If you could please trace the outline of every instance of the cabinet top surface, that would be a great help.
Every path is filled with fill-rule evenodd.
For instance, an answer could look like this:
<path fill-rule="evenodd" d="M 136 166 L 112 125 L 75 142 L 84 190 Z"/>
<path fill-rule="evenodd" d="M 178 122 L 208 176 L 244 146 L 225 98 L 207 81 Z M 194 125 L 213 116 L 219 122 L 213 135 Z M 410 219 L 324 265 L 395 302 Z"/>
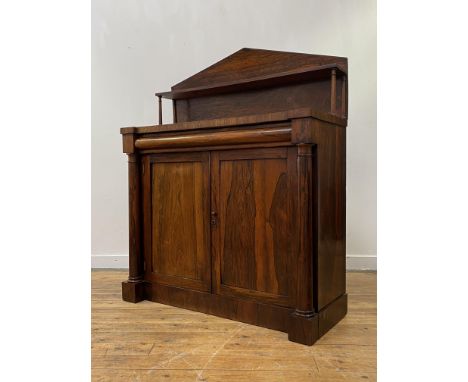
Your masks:
<path fill-rule="evenodd" d="M 347 119 L 328 113 L 320 112 L 310 108 L 300 108 L 291 110 L 264 114 L 260 114 L 237 117 L 222 118 L 216 119 L 202 120 L 169 124 L 156 125 L 136 127 L 125 127 L 120 129 L 121 134 L 138 134 L 159 133 L 175 131 L 182 131 L 200 129 L 204 129 L 223 128 L 233 126 L 252 125 L 257 124 L 277 122 L 283 122 L 297 118 L 315 118 L 336 125 L 345 127 L 347 124 Z"/>
<path fill-rule="evenodd" d="M 295 81 L 318 80 L 330 77 L 330 72 L 335 69 L 338 75 L 347 75 L 347 58 L 341 57 L 266 50 L 244 48 L 173 86 L 169 92 L 156 93 L 156 95 L 171 99 L 184 99 L 194 97 L 260 88 L 278 85 Z"/>

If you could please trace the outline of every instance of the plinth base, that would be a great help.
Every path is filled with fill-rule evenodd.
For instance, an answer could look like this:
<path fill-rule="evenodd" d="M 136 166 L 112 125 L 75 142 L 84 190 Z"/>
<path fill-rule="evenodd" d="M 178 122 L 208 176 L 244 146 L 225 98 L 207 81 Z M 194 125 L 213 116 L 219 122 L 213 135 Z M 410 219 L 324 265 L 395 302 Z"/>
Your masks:
<path fill-rule="evenodd" d="M 125 301 L 135 303 L 139 302 L 145 299 L 145 291 L 143 282 L 135 282 L 123 281 L 122 284 L 122 299 Z"/>

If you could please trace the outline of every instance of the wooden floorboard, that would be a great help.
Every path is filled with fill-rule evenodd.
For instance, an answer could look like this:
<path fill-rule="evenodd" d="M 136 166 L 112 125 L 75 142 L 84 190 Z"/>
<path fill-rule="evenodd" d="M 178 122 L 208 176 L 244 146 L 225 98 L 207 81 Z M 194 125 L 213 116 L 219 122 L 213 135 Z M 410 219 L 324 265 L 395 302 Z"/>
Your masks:
<path fill-rule="evenodd" d="M 92 381 L 193 381 L 223 382 L 266 381 L 316 381 L 320 382 L 345 381 L 376 381 L 376 274 L 371 272 L 347 272 L 347 290 L 349 297 L 349 310 L 347 316 L 312 347 L 308 347 L 288 341 L 287 334 L 204 314 L 146 301 L 134 305 L 121 300 L 121 282 L 127 278 L 127 271 L 92 271 Z"/>

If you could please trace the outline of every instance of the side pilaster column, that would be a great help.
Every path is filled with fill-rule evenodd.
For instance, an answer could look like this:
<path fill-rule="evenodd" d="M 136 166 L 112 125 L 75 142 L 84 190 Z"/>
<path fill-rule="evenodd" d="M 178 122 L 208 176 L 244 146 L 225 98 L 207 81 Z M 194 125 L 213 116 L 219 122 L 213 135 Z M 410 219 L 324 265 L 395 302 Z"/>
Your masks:
<path fill-rule="evenodd" d="M 123 150 L 128 156 L 128 181 L 129 203 L 129 276 L 127 281 L 122 282 L 122 297 L 124 301 L 137 303 L 145 298 L 143 278 L 143 262 L 142 239 L 142 199 L 141 158 L 135 147 L 136 134 L 131 133 L 123 134 Z"/>
<path fill-rule="evenodd" d="M 140 159 L 138 154 L 128 154 L 128 173 L 129 195 L 129 273 L 128 282 L 139 282 L 143 280 L 143 266 L 141 238 L 141 216 L 141 178 Z"/>
<path fill-rule="evenodd" d="M 290 315 L 288 334 L 289 340 L 309 345 L 313 344 L 318 338 L 318 317 L 314 309 L 313 292 L 313 240 L 316 240 L 313 236 L 313 196 L 313 175 L 314 145 L 309 143 L 299 143 L 297 146 L 297 182 L 298 186 L 297 227 L 298 249 L 297 258 L 296 281 L 296 304 L 295 311 Z"/>
<path fill-rule="evenodd" d="M 313 220 L 313 207 L 312 162 L 312 144 L 298 144 L 297 168 L 298 176 L 298 230 L 299 246 L 297 260 L 297 279 L 296 302 L 296 309 L 295 314 L 304 317 L 310 317 L 314 314 L 313 301 L 313 275 L 312 271 L 313 265 Z"/>

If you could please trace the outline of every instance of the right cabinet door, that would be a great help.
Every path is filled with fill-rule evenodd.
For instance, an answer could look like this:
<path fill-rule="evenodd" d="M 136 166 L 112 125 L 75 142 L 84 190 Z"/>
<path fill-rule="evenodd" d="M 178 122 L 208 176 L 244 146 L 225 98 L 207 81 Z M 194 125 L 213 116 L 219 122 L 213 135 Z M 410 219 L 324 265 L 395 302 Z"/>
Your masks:
<path fill-rule="evenodd" d="M 214 293 L 245 297 L 285 306 L 294 306 L 295 287 L 294 283 L 296 271 L 294 268 L 295 248 L 294 228 L 297 184 L 296 178 L 296 149 L 288 147 L 235 150 L 212 152 L 211 161 L 211 213 L 213 269 L 212 280 Z"/>

